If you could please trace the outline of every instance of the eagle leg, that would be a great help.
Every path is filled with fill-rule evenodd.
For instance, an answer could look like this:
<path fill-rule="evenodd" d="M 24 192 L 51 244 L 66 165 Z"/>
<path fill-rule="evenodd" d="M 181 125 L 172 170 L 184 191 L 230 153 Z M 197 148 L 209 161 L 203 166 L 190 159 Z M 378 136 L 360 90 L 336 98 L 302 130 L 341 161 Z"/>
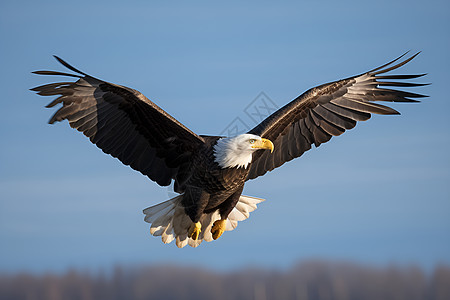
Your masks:
<path fill-rule="evenodd" d="M 199 222 L 193 223 L 195 222 L 193 222 L 190 227 L 188 232 L 188 236 L 194 240 L 197 240 L 199 235 L 201 231 L 201 223 Z"/>
<path fill-rule="evenodd" d="M 214 240 L 218 239 L 224 232 L 226 228 L 226 224 L 227 220 L 222 219 L 220 220 L 215 221 L 211 229 L 211 232 Z"/>

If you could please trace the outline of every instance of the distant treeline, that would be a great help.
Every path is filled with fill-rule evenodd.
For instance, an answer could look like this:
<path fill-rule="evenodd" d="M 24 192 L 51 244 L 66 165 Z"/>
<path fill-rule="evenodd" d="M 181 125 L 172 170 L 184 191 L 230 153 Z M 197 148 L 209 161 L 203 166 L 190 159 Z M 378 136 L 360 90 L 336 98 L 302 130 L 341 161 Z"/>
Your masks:
<path fill-rule="evenodd" d="M 395 267 L 377 268 L 345 263 L 327 263 L 318 261 L 302 263 L 286 271 L 276 271 L 264 269 L 246 269 L 238 271 L 222 273 L 184 267 L 166 266 L 134 268 L 117 268 L 110 274 L 96 274 L 70 271 L 62 275 L 0 274 L 0 299 L 58 300 L 62 299 L 91 300 L 107 299 L 111 300 L 156 299 L 160 300 L 179 299 L 189 300 L 214 299 L 253 299 L 257 300 L 280 299 L 328 299 L 341 300 L 388 299 L 405 300 L 427 299 L 446 300 L 450 299 L 450 267 L 446 266 L 437 267 L 432 273 L 426 275 L 420 268 L 410 267 Z"/>

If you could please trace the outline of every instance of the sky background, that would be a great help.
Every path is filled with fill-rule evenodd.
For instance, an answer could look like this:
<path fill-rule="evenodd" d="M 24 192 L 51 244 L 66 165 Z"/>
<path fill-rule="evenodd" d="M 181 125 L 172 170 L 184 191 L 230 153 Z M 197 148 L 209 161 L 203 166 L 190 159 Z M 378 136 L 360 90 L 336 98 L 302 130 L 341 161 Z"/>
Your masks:
<path fill-rule="evenodd" d="M 414 264 L 428 270 L 441 263 L 450 264 L 450 130 L 448 86 L 450 75 L 450 1 L 245 1 L 87 1 L 0 1 L 0 66 L 1 98 L 0 138 L 0 272 L 57 272 L 72 268 L 96 270 L 110 268 L 115 265 L 172 264 L 227 270 L 251 266 L 283 269 L 306 259 L 344 260 L 380 266 Z M 377 116 L 263 177 L 247 183 L 244 194 L 268 199 L 233 231 L 225 233 L 219 240 L 193 248 L 178 249 L 174 243 L 167 245 L 149 234 L 149 225 L 143 221 L 142 209 L 168 199 L 173 194 L 99 150 L 81 134 L 69 128 L 66 122 L 49 126 L 47 122 L 55 110 L 43 108 L 54 98 L 36 96 L 29 88 L 59 79 L 34 75 L 29 72 L 43 69 L 65 71 L 51 56 L 56 54 L 83 71 L 98 78 L 137 89 L 198 134 L 219 134 L 236 116 L 253 126 L 243 111 L 262 91 L 280 107 L 311 87 L 364 72 L 387 62 L 409 50 L 424 52 L 396 73 L 429 73 L 418 81 L 433 84 L 412 91 L 431 95 L 419 104 L 392 105 L 402 116 Z"/>

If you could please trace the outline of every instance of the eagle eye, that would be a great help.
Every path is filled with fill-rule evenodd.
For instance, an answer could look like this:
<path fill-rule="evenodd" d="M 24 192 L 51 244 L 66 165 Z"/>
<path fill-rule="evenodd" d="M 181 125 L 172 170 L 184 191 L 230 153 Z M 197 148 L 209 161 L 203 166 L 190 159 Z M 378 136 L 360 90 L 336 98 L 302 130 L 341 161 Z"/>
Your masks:
<path fill-rule="evenodd" d="M 250 139 L 249 142 L 251 144 L 255 143 L 256 141 L 256 139 Z"/>

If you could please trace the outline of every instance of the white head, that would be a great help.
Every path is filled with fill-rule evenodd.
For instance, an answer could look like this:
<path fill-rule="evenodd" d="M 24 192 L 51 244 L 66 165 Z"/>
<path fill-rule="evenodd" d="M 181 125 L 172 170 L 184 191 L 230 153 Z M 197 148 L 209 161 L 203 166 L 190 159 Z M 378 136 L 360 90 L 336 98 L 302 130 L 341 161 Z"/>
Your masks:
<path fill-rule="evenodd" d="M 235 137 L 219 139 L 214 147 L 215 161 L 223 168 L 239 167 L 247 168 L 248 164 L 252 162 L 252 153 L 259 149 L 269 149 L 273 152 L 273 144 L 270 140 L 262 138 L 256 135 L 250 134 L 242 134 Z"/>

